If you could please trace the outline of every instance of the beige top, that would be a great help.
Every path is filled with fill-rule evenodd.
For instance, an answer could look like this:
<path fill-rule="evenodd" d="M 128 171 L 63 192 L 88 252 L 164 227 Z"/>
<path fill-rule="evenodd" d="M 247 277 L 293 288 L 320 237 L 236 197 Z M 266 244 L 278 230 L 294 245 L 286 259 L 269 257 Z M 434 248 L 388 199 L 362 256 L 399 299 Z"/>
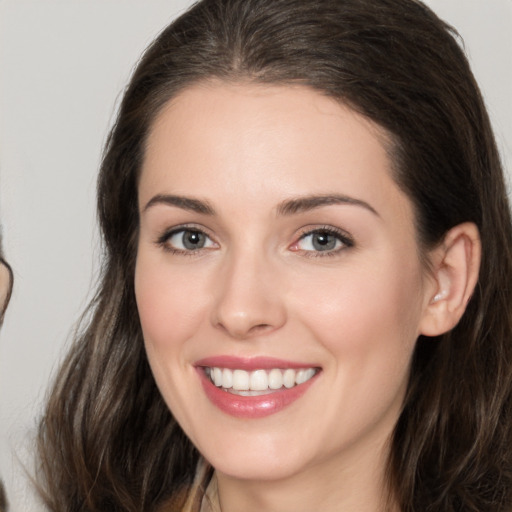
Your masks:
<path fill-rule="evenodd" d="M 212 467 L 202 459 L 198 465 L 193 483 L 191 489 L 187 492 L 188 496 L 184 505 L 179 507 L 180 512 L 221 512 L 218 496 L 217 478 L 215 474 L 210 478 Z M 164 510 L 172 512 L 178 512 L 178 510 L 171 506 Z"/>
<path fill-rule="evenodd" d="M 204 497 L 201 504 L 200 512 L 222 512 L 220 506 L 218 498 L 218 493 L 217 480 L 215 474 L 214 474 L 208 486 Z"/>

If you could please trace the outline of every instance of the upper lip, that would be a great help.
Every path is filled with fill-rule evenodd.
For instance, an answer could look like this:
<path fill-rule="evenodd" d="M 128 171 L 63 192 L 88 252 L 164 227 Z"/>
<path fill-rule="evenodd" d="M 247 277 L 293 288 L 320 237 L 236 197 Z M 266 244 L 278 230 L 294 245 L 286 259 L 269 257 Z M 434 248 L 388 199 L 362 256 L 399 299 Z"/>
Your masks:
<path fill-rule="evenodd" d="M 206 357 L 194 363 L 196 367 L 213 367 L 233 369 L 240 369 L 248 371 L 252 371 L 262 369 L 270 369 L 274 368 L 285 369 L 317 368 L 318 365 L 309 363 L 299 362 L 264 356 L 252 357 L 241 357 L 226 355 Z"/>

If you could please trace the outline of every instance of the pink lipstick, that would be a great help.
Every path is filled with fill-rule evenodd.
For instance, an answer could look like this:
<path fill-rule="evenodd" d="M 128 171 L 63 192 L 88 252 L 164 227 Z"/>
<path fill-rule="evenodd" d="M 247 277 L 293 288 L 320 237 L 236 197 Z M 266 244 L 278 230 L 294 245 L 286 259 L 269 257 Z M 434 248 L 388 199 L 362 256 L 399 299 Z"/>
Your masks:
<path fill-rule="evenodd" d="M 241 358 L 229 356 L 218 356 L 200 360 L 195 365 L 205 392 L 210 401 L 221 410 L 230 415 L 241 418 L 261 418 L 278 412 L 298 399 L 306 392 L 315 380 L 320 371 L 318 366 L 266 357 L 250 358 Z"/>

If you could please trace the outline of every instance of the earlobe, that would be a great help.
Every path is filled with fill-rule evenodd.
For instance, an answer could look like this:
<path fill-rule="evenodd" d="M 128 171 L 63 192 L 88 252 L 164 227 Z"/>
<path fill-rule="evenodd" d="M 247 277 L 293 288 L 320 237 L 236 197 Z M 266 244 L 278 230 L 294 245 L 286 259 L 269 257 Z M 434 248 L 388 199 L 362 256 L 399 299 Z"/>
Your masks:
<path fill-rule="evenodd" d="M 432 286 L 428 287 L 424 313 L 420 325 L 420 334 L 428 336 L 437 336 L 450 330 L 458 323 L 464 312 L 478 280 L 481 255 L 481 246 L 479 232 L 475 224 L 467 222 L 456 226 L 447 232 L 441 244 L 433 250 L 431 255 L 432 273 Z"/>

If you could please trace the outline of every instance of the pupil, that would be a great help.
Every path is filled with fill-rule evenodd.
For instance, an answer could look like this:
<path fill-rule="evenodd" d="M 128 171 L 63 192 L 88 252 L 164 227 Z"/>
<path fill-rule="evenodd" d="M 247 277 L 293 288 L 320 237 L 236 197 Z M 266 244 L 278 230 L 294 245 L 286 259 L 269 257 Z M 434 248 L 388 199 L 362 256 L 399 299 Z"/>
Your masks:
<path fill-rule="evenodd" d="M 205 238 L 203 234 L 199 232 L 195 231 L 189 231 L 184 233 L 183 240 L 183 244 L 186 249 L 190 249 L 194 250 L 203 247 L 205 242 Z"/>
<path fill-rule="evenodd" d="M 335 248 L 336 242 L 336 238 L 332 235 L 328 233 L 317 233 L 313 235 L 313 245 L 316 250 L 322 251 L 331 250 Z"/>

